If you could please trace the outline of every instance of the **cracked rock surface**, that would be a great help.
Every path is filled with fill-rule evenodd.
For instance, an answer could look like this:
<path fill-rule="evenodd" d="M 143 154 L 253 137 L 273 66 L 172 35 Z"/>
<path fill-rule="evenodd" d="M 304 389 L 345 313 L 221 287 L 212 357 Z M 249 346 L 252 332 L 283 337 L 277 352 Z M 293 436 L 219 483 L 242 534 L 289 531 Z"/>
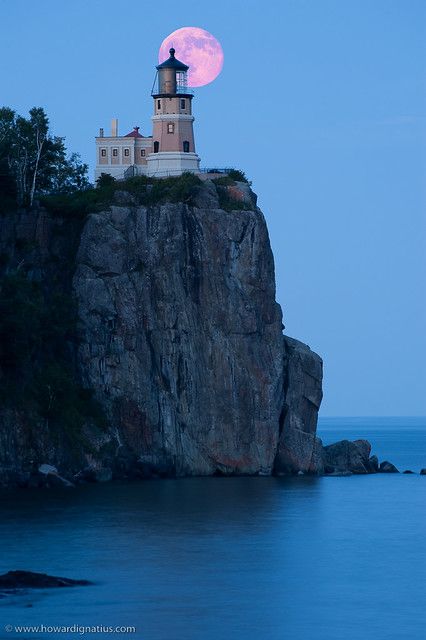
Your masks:
<path fill-rule="evenodd" d="M 41 463 L 55 465 L 63 477 L 78 481 L 103 481 L 122 476 L 158 476 L 323 473 L 322 443 L 316 437 L 317 415 L 321 400 L 322 359 L 299 341 L 283 336 L 282 313 L 275 299 L 274 263 L 265 220 L 248 185 L 236 183 L 230 195 L 238 209 L 231 211 L 220 208 L 220 189 L 206 180 L 190 204 L 186 201 L 139 207 L 134 197 L 121 191 L 105 210 L 88 215 L 80 226 L 75 225 L 72 240 L 64 217 L 49 218 L 45 210 L 7 219 L 0 234 L 0 247 L 9 247 L 13 238 L 23 237 L 32 252 L 24 256 L 31 276 L 47 285 L 57 277 L 61 259 L 65 263 L 64 282 L 76 299 L 78 329 L 72 357 L 82 385 L 93 391 L 108 420 L 103 431 L 87 424 L 82 441 L 70 452 L 62 440 L 52 437 L 45 423 L 30 427 L 24 411 L 0 411 L 0 483 L 24 486 L 40 484 L 34 473 Z"/>
<path fill-rule="evenodd" d="M 321 397 L 322 364 L 320 358 L 301 343 L 282 336 L 282 313 L 275 299 L 274 264 L 264 217 L 259 209 L 227 212 L 219 208 L 213 185 L 206 185 L 198 196 L 196 207 L 180 203 L 149 207 L 112 206 L 110 210 L 90 216 L 82 234 L 73 284 L 79 307 L 81 344 L 78 357 L 84 382 L 95 391 L 115 428 L 119 456 L 136 460 L 139 467 L 178 475 L 199 474 L 270 474 L 274 468 L 291 473 L 299 471 L 321 472 L 321 461 L 317 459 L 316 420 Z"/>

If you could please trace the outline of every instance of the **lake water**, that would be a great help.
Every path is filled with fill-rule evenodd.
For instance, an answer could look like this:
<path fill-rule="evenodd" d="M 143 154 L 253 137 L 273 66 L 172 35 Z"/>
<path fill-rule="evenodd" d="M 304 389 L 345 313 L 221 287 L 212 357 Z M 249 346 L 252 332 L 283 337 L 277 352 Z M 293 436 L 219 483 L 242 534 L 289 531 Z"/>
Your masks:
<path fill-rule="evenodd" d="M 0 599 L 0 638 L 63 639 L 80 637 L 133 638 L 140 640 L 411 640 L 424 640 L 426 633 L 426 475 L 375 475 L 367 476 L 312 478 L 215 478 L 149 481 L 127 484 L 90 485 L 71 490 L 1 492 L 0 573 L 18 568 L 93 580 L 95 585 Z M 372 441 L 379 459 L 389 459 L 402 469 L 426 467 L 426 423 L 425 419 L 322 419 L 318 432 L 326 444 L 339 439 L 365 437 Z M 6 633 L 5 625 L 136 626 L 136 633 L 95 634 L 63 633 Z"/>

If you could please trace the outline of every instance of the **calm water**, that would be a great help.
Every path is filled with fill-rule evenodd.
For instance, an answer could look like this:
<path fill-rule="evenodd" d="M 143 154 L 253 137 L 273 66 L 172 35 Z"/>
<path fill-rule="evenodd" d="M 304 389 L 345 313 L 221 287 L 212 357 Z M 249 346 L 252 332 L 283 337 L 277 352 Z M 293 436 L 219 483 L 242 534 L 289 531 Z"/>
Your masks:
<path fill-rule="evenodd" d="M 22 596 L 0 601 L 0 638 L 77 638 L 79 634 L 6 634 L 2 625 L 135 625 L 138 633 L 102 636 L 146 640 L 392 640 L 423 640 L 426 636 L 426 477 L 415 475 L 381 475 L 364 477 L 275 479 L 268 478 L 160 480 L 131 484 L 89 486 L 72 490 L 6 492 L 1 494 L 0 571 L 22 568 L 96 581 L 94 586 Z M 426 467 L 426 424 L 424 420 L 334 420 L 322 421 L 319 431 L 326 443 L 342 438 L 369 437 L 380 459 L 387 458 L 403 469 Z"/>

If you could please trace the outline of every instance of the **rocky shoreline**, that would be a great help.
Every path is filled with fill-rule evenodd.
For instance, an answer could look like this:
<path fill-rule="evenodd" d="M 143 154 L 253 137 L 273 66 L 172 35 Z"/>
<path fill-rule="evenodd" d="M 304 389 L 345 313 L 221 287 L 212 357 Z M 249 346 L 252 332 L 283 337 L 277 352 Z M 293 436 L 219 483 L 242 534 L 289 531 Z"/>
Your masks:
<path fill-rule="evenodd" d="M 382 473 L 401 473 L 394 464 L 386 460 L 379 463 L 379 461 L 376 455 L 371 456 L 371 443 L 366 440 L 360 439 L 355 441 L 343 440 L 338 442 L 324 447 L 324 474 L 329 476 L 358 475 Z M 426 475 L 426 469 L 420 469 L 419 475 Z M 410 470 L 404 470 L 403 474 L 415 474 Z"/>
<path fill-rule="evenodd" d="M 344 441 L 324 447 L 316 432 L 318 413 L 322 398 L 323 359 L 305 344 L 283 333 L 282 311 L 275 298 L 274 262 L 265 219 L 247 182 L 206 182 L 190 186 L 176 179 L 171 192 L 155 202 L 147 201 L 141 184 L 135 192 L 117 191 L 90 213 L 57 204 L 4 215 L 0 227 L 0 291 L 5 299 L 4 343 L 9 348 L 0 360 L 0 378 L 7 393 L 0 402 L 0 487 L 59 487 L 112 480 L 201 476 L 341 475 L 398 472 L 389 461 L 378 462 L 366 440 Z"/>
<path fill-rule="evenodd" d="M 291 474 L 280 472 L 275 472 L 267 475 L 278 476 L 297 476 L 338 477 L 375 474 L 401 474 L 426 475 L 426 468 L 422 468 L 418 473 L 409 469 L 401 472 L 394 464 L 387 460 L 379 461 L 377 455 L 371 455 L 371 443 L 363 438 L 355 441 L 344 440 L 322 447 L 317 454 L 321 461 L 320 469 L 313 473 L 300 470 Z M 12 485 L 19 488 L 73 488 L 80 485 L 109 482 L 115 480 L 137 480 L 170 478 L 167 468 L 147 470 L 145 466 L 138 470 L 137 465 L 132 471 L 126 474 L 115 474 L 112 469 L 103 467 L 87 467 L 71 476 L 64 471 L 61 475 L 57 468 L 51 465 L 42 464 L 36 471 L 17 474 Z M 268 474 L 244 474 L 263 476 Z"/>

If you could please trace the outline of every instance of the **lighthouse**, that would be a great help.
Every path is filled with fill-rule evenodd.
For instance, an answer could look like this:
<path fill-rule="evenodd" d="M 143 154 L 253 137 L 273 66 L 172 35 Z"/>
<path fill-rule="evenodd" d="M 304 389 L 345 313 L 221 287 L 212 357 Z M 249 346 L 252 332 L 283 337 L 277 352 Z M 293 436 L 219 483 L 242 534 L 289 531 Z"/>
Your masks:
<path fill-rule="evenodd" d="M 192 103 L 193 95 L 187 85 L 187 74 L 189 67 L 175 57 L 175 48 L 170 48 L 170 57 L 156 67 L 157 71 L 156 86 L 152 93 L 154 104 L 152 143 L 151 153 L 147 157 L 147 175 L 159 177 L 174 175 L 179 175 L 186 171 L 199 173 L 200 159 L 195 150 L 193 126 Z"/>
<path fill-rule="evenodd" d="M 193 92 L 187 87 L 187 72 L 190 67 L 175 58 L 175 50 L 171 48 L 169 58 L 156 67 L 157 73 L 152 93 L 154 108 L 152 135 L 142 135 L 138 126 L 124 136 L 118 136 L 118 121 L 115 117 L 112 121 L 111 134 L 106 136 L 102 127 L 96 140 L 96 159 L 95 181 L 105 172 L 119 180 L 140 175 L 158 177 L 177 176 L 185 172 L 200 173 L 200 159 L 195 150 L 192 108 Z"/>

